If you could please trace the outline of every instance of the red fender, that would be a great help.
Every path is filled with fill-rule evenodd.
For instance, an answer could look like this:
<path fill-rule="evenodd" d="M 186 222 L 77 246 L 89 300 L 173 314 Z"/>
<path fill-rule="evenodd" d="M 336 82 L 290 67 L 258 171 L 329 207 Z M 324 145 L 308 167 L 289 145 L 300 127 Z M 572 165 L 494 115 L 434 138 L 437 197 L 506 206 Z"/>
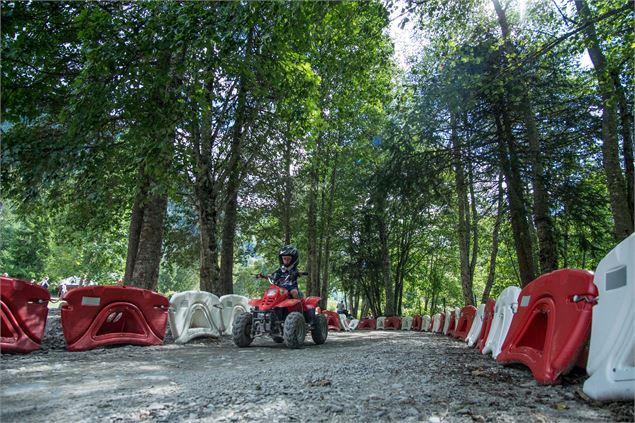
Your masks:
<path fill-rule="evenodd" d="M 312 297 L 307 297 L 304 301 L 304 308 L 305 310 L 314 309 L 316 308 L 321 298 L 316 296 L 310 296 Z"/>
<path fill-rule="evenodd" d="M 288 310 L 292 312 L 295 311 L 301 312 L 302 311 L 301 300 L 292 298 L 289 298 L 275 305 L 276 308 L 285 308 L 290 309 Z"/>

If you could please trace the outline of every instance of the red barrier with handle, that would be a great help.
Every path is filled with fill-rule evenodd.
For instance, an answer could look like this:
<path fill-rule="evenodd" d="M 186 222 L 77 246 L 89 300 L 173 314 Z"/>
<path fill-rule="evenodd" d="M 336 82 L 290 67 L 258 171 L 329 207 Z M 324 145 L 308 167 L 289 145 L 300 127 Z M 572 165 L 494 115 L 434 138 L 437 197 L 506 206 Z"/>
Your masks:
<path fill-rule="evenodd" d="M 27 353 L 39 349 L 41 345 L 41 341 L 44 334 L 48 312 L 48 303 L 50 299 L 50 293 L 44 288 L 19 279 L 4 277 L 0 277 L 0 349 L 5 352 Z"/>
<path fill-rule="evenodd" d="M 327 320 L 328 330 L 333 331 L 341 331 L 341 326 L 339 316 L 337 312 L 329 310 L 325 310 L 321 312 L 326 316 Z"/>
<path fill-rule="evenodd" d="M 168 313 L 169 299 L 153 291 L 130 287 L 108 286 L 89 286 L 78 288 L 68 292 L 64 298 L 65 303 L 61 310 L 62 326 L 68 350 L 73 351 L 87 350 L 107 345 L 120 344 L 129 344 L 146 346 L 163 344 Z"/>
<path fill-rule="evenodd" d="M 574 269 L 562 269 L 540 276 L 525 287 L 520 293 L 518 310 L 513 319 L 501 351 L 496 360 L 502 363 L 522 363 L 530 368 L 536 381 L 541 384 L 555 384 L 561 374 L 565 374 L 575 365 L 588 340 L 591 328 L 592 310 L 599 292 L 593 282 L 593 273 L 584 270 Z"/>
<path fill-rule="evenodd" d="M 376 328 L 376 320 L 374 319 L 362 319 L 359 323 L 356 329 L 357 330 L 375 330 Z"/>
<path fill-rule="evenodd" d="M 480 352 L 482 352 L 489 334 L 490 329 L 492 324 L 495 309 L 496 301 L 495 299 L 488 299 L 484 312 L 481 332 L 478 339 L 476 343 L 476 348 L 478 348 Z"/>
<path fill-rule="evenodd" d="M 401 317 L 397 316 L 392 316 L 390 317 L 386 317 L 384 324 L 384 329 L 387 330 L 400 330 L 401 328 Z"/>
<path fill-rule="evenodd" d="M 454 332 L 454 336 L 464 342 L 471 327 L 477 311 L 476 306 L 468 305 L 463 307 L 461 311 L 461 316 L 459 319 L 456 330 Z"/>

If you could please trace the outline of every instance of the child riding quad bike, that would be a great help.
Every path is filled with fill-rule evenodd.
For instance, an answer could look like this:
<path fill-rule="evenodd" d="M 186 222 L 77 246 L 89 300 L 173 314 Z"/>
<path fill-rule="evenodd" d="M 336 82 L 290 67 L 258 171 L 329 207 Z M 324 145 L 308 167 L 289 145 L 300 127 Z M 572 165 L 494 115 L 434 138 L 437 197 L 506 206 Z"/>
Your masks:
<path fill-rule="evenodd" d="M 316 307 L 321 298 L 315 296 L 303 298 L 297 288 L 297 277 L 307 275 L 296 270 L 298 254 L 296 249 L 290 246 L 284 246 L 279 255 L 281 267 L 271 275 L 266 277 L 261 274 L 256 276 L 260 278 L 266 278 L 271 285 L 266 289 L 262 298 L 249 300 L 249 304 L 254 307 L 252 311 L 243 313 L 237 316 L 233 324 L 233 341 L 239 347 L 246 347 L 250 345 L 256 336 L 270 335 L 276 344 L 284 342 L 288 348 L 302 348 L 307 330 L 311 332 L 312 339 L 317 344 L 322 344 L 326 341 L 328 334 L 327 318 L 321 314 L 316 314 Z"/>

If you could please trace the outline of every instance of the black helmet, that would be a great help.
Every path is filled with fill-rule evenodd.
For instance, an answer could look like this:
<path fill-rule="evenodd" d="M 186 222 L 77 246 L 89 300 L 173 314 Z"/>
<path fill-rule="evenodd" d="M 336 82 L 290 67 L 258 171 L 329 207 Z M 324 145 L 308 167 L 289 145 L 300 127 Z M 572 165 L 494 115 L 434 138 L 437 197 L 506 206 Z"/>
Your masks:
<path fill-rule="evenodd" d="M 283 265 L 283 261 L 282 257 L 284 256 L 288 256 L 292 257 L 291 266 L 290 264 L 289 268 L 295 268 L 297 265 L 299 257 L 299 254 L 297 250 L 294 246 L 290 245 L 286 245 L 281 248 L 281 249 L 279 253 L 279 261 L 280 265 Z"/>

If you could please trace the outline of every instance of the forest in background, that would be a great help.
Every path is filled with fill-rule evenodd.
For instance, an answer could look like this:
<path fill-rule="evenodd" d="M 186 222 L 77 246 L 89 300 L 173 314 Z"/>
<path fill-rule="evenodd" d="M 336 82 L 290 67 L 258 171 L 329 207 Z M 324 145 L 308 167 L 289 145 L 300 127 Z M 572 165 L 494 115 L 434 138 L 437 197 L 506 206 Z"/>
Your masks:
<path fill-rule="evenodd" d="M 168 293 L 192 289 L 257 296 L 264 286 L 253 279 L 255 273 L 275 270 L 279 247 L 290 242 L 300 250 L 301 268 L 310 273 L 300 286 L 309 295 L 344 293 L 352 313 L 380 315 L 434 313 L 445 305 L 476 304 L 511 285 L 523 286 L 542 273 L 565 267 L 593 270 L 602 257 L 633 231 L 633 99 L 634 11 L 631 3 L 617 0 L 454 0 L 423 0 L 402 2 L 2 2 L 2 49 L 0 271 L 25 279 L 51 277 L 52 285 L 73 274 L 106 284 L 122 278 L 130 285 Z M 405 69 L 396 65 L 389 27 L 391 18 L 416 29 L 418 47 Z"/>

